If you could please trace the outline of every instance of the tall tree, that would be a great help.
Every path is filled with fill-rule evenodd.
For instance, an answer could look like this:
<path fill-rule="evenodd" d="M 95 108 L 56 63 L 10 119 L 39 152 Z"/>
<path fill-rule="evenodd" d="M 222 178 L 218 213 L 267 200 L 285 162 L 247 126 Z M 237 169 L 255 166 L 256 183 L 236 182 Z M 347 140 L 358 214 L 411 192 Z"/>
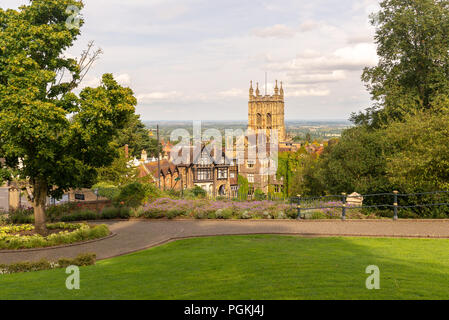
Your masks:
<path fill-rule="evenodd" d="M 110 142 L 118 129 L 122 128 L 133 112 L 136 102 L 131 89 L 119 86 L 111 74 L 104 74 L 101 85 L 97 88 L 84 88 L 77 97 L 73 92 L 98 55 L 99 51 L 91 52 L 92 44 L 79 60 L 66 58 L 63 53 L 72 46 L 75 40 L 80 34 L 80 29 L 66 22 L 73 18 L 72 13 L 68 8 L 75 6 L 82 9 L 82 1 L 70 0 L 33 0 L 29 5 L 23 6 L 16 10 L 0 10 L 0 158 L 6 158 L 7 166 L 14 169 L 22 179 L 26 179 L 30 185 L 29 197 L 33 204 L 36 231 L 42 234 L 47 234 L 45 211 L 46 200 L 48 195 L 59 197 L 70 188 L 89 186 L 95 179 L 97 173 L 96 168 L 110 164 L 116 154 L 116 150 Z M 81 18 L 79 25 L 84 24 Z"/>
<path fill-rule="evenodd" d="M 429 110 L 433 112 L 448 110 L 449 100 L 449 2 L 445 0 L 384 0 L 380 3 L 381 11 L 371 16 L 371 24 L 376 27 L 375 41 L 377 45 L 377 52 L 380 59 L 378 65 L 364 70 L 362 78 L 371 94 L 374 105 L 363 113 L 353 115 L 352 120 L 357 124 L 366 124 L 378 128 L 397 120 L 401 121 L 408 114 L 423 110 Z"/>
<path fill-rule="evenodd" d="M 162 147 L 157 140 L 150 137 L 150 131 L 146 128 L 145 124 L 141 121 L 139 115 L 132 115 L 123 129 L 119 131 L 117 136 L 114 140 L 118 147 L 122 147 L 128 144 L 132 156 L 139 157 L 142 150 L 145 150 L 149 156 L 153 157 L 157 157 L 162 151 Z"/>

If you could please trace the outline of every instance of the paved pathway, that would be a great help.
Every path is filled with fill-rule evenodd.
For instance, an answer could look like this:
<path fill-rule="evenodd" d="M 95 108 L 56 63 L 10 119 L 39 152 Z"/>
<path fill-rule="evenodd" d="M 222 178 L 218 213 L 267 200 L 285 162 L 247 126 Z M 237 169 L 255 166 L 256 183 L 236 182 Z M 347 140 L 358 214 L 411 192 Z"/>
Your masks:
<path fill-rule="evenodd" d="M 61 257 L 71 258 L 81 253 L 93 252 L 97 254 L 98 259 L 104 259 L 140 250 L 159 245 L 171 240 L 190 237 L 224 235 L 255 234 L 288 234 L 304 236 L 367 236 L 441 238 L 449 238 L 449 220 L 429 220 L 411 221 L 404 220 L 395 222 L 387 220 L 381 221 L 356 220 L 343 222 L 338 220 L 318 221 L 296 221 L 290 220 L 280 221 L 250 220 L 226 221 L 202 220 L 153 221 L 133 220 L 129 221 L 115 221 L 107 223 L 115 236 L 103 240 L 62 248 L 58 248 L 21 252 L 0 252 L 0 264 L 27 261 L 37 261 L 43 258 L 53 261 Z"/>

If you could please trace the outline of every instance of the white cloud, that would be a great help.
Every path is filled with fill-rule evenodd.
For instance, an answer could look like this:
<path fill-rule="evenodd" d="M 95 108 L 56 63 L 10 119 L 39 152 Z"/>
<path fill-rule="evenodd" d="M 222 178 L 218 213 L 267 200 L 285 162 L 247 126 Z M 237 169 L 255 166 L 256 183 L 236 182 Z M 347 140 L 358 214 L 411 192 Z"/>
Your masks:
<path fill-rule="evenodd" d="M 286 61 L 280 61 L 269 63 L 267 67 L 271 70 L 283 70 L 287 72 L 299 72 L 316 73 L 321 71 L 319 70 L 327 70 L 331 71 L 344 70 L 350 71 L 357 70 L 361 70 L 366 66 L 372 66 L 378 63 L 378 57 L 376 51 L 376 47 L 372 44 L 359 44 L 355 46 L 343 47 L 336 50 L 331 54 L 327 55 L 319 55 L 309 52 L 305 54 L 298 54 L 295 59 Z"/>
<path fill-rule="evenodd" d="M 290 38 L 294 36 L 296 31 L 293 29 L 285 25 L 281 24 L 277 24 L 269 27 L 264 28 L 254 29 L 252 32 L 253 35 L 258 37 L 267 38 L 271 37 L 276 38 Z"/>
<path fill-rule="evenodd" d="M 101 82 L 101 77 L 91 76 L 87 75 L 83 80 L 80 85 L 81 88 L 88 87 L 92 87 L 94 88 L 100 86 Z M 120 85 L 125 86 L 130 86 L 131 84 L 131 77 L 130 75 L 125 73 L 125 74 L 114 75 L 114 78 Z"/>
<path fill-rule="evenodd" d="M 234 88 L 229 90 L 218 92 L 219 95 L 223 97 L 240 97 L 245 96 L 246 92 L 244 90 L 236 88 Z"/>
<path fill-rule="evenodd" d="M 288 97 L 322 97 L 327 96 L 330 94 L 330 90 L 326 89 L 316 89 L 313 88 L 309 89 L 299 89 L 291 91 L 286 90 L 285 96 Z"/>
<path fill-rule="evenodd" d="M 309 20 L 304 22 L 299 26 L 299 30 L 302 32 L 306 32 L 315 30 L 321 27 L 321 24 L 318 22 L 311 20 Z"/>
<path fill-rule="evenodd" d="M 149 104 L 156 102 L 166 101 L 170 102 L 171 101 L 175 101 L 182 97 L 182 93 L 175 91 L 171 91 L 167 92 L 155 92 L 139 94 L 137 96 L 138 103 Z"/>
<path fill-rule="evenodd" d="M 363 34 L 361 35 L 357 35 L 349 36 L 347 42 L 349 44 L 357 44 L 366 43 L 370 44 L 374 42 L 374 36 L 370 34 Z"/>
<path fill-rule="evenodd" d="M 338 70 L 334 71 L 330 72 L 332 73 L 302 74 L 297 75 L 299 76 L 292 75 L 292 79 L 291 83 L 298 84 L 308 84 L 319 83 L 334 82 L 338 81 L 347 79 L 346 73 L 342 70 Z"/>
<path fill-rule="evenodd" d="M 120 85 L 125 86 L 130 86 L 131 84 L 131 77 L 130 75 L 125 73 L 126 74 L 121 74 L 117 76 L 115 76 L 115 79 Z"/>

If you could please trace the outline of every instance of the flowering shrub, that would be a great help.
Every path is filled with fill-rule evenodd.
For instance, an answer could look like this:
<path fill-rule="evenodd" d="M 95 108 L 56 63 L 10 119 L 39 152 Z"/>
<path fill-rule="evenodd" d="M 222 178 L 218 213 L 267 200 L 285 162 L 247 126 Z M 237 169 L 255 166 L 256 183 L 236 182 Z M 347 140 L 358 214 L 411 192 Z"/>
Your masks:
<path fill-rule="evenodd" d="M 160 198 L 144 206 L 141 215 L 147 218 L 174 218 L 178 216 L 190 217 L 199 219 L 279 219 L 296 218 L 297 211 L 295 207 L 282 203 L 270 201 L 237 202 L 231 201 L 215 201 L 203 199 L 191 200 L 184 199 L 178 200 L 167 198 Z"/>
<path fill-rule="evenodd" d="M 52 230 L 57 229 L 61 229 L 65 230 L 58 233 L 54 233 L 45 237 L 37 234 L 33 235 L 21 235 L 16 233 L 23 231 L 30 231 L 34 229 L 34 226 L 29 225 L 19 226 L 8 226 L 0 228 L 0 249 L 16 249 L 37 248 L 55 246 L 65 244 L 69 244 L 99 238 L 109 235 L 109 228 L 105 225 L 100 225 L 92 227 L 86 224 L 67 224 L 59 223 L 47 225 L 48 229 Z"/>

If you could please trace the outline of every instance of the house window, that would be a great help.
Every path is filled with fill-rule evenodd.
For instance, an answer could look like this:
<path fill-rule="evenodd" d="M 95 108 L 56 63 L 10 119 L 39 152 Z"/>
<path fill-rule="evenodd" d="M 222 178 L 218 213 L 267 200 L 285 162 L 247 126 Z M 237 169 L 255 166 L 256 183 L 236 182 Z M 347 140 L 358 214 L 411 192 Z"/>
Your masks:
<path fill-rule="evenodd" d="M 281 186 L 280 185 L 276 185 L 274 186 L 275 192 L 276 193 L 280 193 L 281 191 Z"/>
<path fill-rule="evenodd" d="M 228 175 L 228 171 L 227 168 L 219 168 L 218 171 L 218 179 L 227 179 Z"/>
<path fill-rule="evenodd" d="M 254 195 L 254 186 L 249 186 L 248 191 L 248 195 L 250 196 Z"/>
<path fill-rule="evenodd" d="M 196 174 L 197 181 L 205 181 L 212 180 L 211 170 L 209 169 L 197 169 L 197 176 Z"/>
<path fill-rule="evenodd" d="M 235 178 L 236 177 L 236 173 L 233 171 L 231 171 L 230 174 L 230 178 Z"/>
<path fill-rule="evenodd" d="M 254 183 L 254 174 L 248 174 L 247 177 L 249 183 Z"/>
<path fill-rule="evenodd" d="M 199 164 L 205 166 L 210 165 L 212 163 L 211 159 L 209 155 L 205 153 L 203 153 L 200 159 Z"/>
<path fill-rule="evenodd" d="M 250 168 L 254 168 L 255 166 L 255 160 L 247 160 L 247 167 Z"/>

